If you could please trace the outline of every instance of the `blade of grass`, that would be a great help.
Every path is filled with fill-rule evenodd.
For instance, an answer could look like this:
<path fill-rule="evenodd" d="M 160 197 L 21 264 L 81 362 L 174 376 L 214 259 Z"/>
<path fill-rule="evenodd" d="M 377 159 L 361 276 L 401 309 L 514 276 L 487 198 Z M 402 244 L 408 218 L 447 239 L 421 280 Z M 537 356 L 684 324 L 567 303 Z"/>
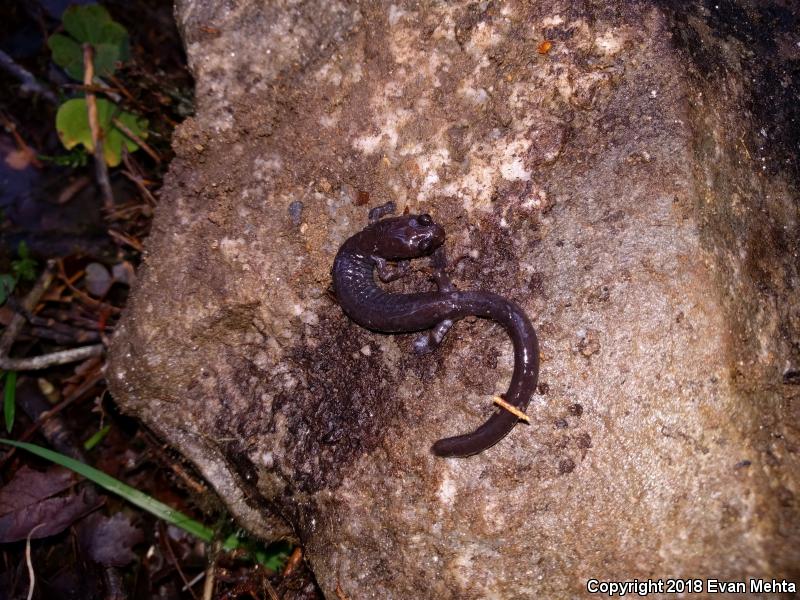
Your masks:
<path fill-rule="evenodd" d="M 215 538 L 214 531 L 180 512 L 142 492 L 94 468 L 69 457 L 48 449 L 33 444 L 0 438 L 0 442 L 22 449 L 74 471 L 90 480 L 99 486 L 127 500 L 138 507 L 167 522 L 186 531 L 204 541 L 210 542 Z M 235 549 L 240 546 L 239 540 L 235 536 L 231 536 L 225 540 L 223 547 L 227 550 Z"/>
<path fill-rule="evenodd" d="M 5 374 L 4 399 L 4 414 L 6 429 L 9 434 L 13 427 L 15 418 L 16 398 L 16 385 L 17 375 L 16 371 L 10 371 Z"/>
<path fill-rule="evenodd" d="M 83 446 L 86 451 L 89 451 L 95 447 L 99 443 L 100 443 L 110 430 L 111 426 L 110 424 L 103 427 L 95 433 L 89 438 L 84 442 Z"/>

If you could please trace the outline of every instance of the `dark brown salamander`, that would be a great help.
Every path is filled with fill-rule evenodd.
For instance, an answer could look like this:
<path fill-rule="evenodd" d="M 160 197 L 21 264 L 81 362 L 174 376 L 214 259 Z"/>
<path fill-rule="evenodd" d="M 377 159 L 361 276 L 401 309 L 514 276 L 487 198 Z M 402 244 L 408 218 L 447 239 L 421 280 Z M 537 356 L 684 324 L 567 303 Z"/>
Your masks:
<path fill-rule="evenodd" d="M 516 304 L 496 294 L 482 291 L 457 291 L 445 273 L 444 231 L 428 214 L 380 218 L 395 211 L 391 202 L 370 211 L 370 225 L 344 242 L 336 256 L 332 272 L 337 299 L 345 313 L 359 325 L 375 331 L 389 333 L 404 333 L 432 329 L 415 343 L 415 351 L 422 353 L 434 350 L 454 322 L 470 315 L 494 320 L 503 326 L 512 340 L 515 354 L 513 375 L 504 399 L 524 412 L 537 385 L 539 354 L 536 334 L 524 311 Z M 518 421 L 517 417 L 505 410 L 499 410 L 472 433 L 439 440 L 432 445 L 432 453 L 444 457 L 467 456 L 484 451 L 505 437 Z M 400 278 L 408 269 L 409 260 L 431 254 L 435 280 L 439 291 L 408 294 L 399 294 L 386 292 L 375 282 L 374 273 L 375 268 L 382 282 Z M 398 261 L 397 267 L 391 267 L 387 261 Z"/>

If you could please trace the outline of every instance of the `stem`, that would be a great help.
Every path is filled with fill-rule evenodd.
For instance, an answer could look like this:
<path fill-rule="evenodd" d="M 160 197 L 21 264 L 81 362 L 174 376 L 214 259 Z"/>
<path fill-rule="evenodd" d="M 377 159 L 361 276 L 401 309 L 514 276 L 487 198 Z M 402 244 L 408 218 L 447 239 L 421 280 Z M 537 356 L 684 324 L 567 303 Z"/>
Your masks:
<path fill-rule="evenodd" d="M 112 211 L 115 204 L 103 151 L 103 133 L 98 121 L 96 97 L 91 88 L 94 76 L 94 49 L 90 43 L 84 43 L 83 48 L 84 72 L 84 84 L 86 88 L 86 98 L 88 117 L 94 151 L 94 155 L 97 181 L 102 193 L 105 207 L 107 211 Z"/>

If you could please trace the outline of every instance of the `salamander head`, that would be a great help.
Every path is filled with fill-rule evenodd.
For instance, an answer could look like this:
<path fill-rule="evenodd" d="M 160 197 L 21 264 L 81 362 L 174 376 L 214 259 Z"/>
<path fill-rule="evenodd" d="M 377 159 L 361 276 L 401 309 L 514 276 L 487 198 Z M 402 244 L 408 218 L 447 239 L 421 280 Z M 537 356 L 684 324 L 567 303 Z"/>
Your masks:
<path fill-rule="evenodd" d="M 445 234 L 444 229 L 433 221 L 430 215 L 426 214 L 419 215 L 407 215 L 384 219 L 376 223 L 369 228 L 374 233 L 373 246 L 374 254 L 388 260 L 412 259 L 430 254 L 444 242 Z"/>

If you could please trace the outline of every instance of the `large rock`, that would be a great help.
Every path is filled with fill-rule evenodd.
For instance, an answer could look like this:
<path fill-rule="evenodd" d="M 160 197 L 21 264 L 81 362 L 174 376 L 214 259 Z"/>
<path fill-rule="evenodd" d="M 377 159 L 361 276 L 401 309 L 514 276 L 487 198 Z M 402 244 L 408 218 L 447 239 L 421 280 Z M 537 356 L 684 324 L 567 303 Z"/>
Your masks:
<path fill-rule="evenodd" d="M 800 312 L 798 308 L 797 108 L 798 78 L 797 12 L 769 3 L 686 4 L 609 2 L 321 3 L 185 0 L 176 9 L 197 81 L 199 112 L 176 131 L 176 152 L 137 288 L 113 342 L 109 380 L 117 401 L 186 455 L 215 487 L 238 520 L 257 535 L 299 537 L 320 585 L 330 598 L 525 598 L 579 596 L 589 579 L 800 577 L 798 500 L 800 389 Z M 427 450 L 435 439 L 473 429 L 491 412 L 491 395 L 505 390 L 512 364 L 510 345 L 499 327 L 483 321 L 458 323 L 434 355 L 412 354 L 413 336 L 389 336 L 363 330 L 345 317 L 330 294 L 330 267 L 337 247 L 366 223 L 366 209 L 390 199 L 411 211 L 428 211 L 446 227 L 454 281 L 461 289 L 492 289 L 523 305 L 539 332 L 542 350 L 541 386 L 528 411 L 532 419 L 490 450 L 469 459 L 438 459 Z M 404 291 L 429 287 L 422 260 L 417 274 L 392 286 Z"/>

